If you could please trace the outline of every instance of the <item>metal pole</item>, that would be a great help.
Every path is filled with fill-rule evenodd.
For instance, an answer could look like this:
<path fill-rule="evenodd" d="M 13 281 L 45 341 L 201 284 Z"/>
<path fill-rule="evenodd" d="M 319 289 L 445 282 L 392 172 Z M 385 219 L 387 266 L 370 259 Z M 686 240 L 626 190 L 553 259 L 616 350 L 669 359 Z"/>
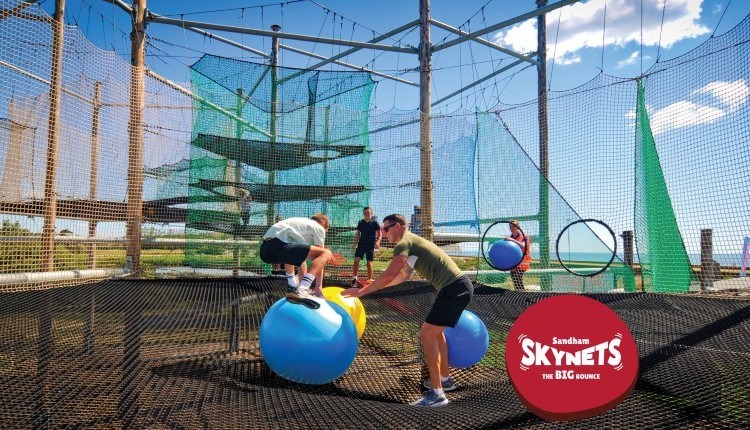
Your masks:
<path fill-rule="evenodd" d="M 126 235 L 128 240 L 126 255 L 126 265 L 130 271 L 137 275 L 140 271 L 142 212 L 143 186 L 143 151 L 144 129 L 143 115 L 145 106 L 145 28 L 146 0 L 134 0 L 134 11 L 131 38 L 131 83 L 130 104 L 128 184 L 127 227 Z"/>
<path fill-rule="evenodd" d="M 271 81 L 270 132 L 270 142 L 269 151 L 272 159 L 275 159 L 276 144 L 278 132 L 277 128 L 278 124 L 278 58 L 280 41 L 278 36 L 274 34 L 272 42 L 271 67 Z M 271 170 L 268 174 L 268 180 L 270 196 L 267 205 L 267 225 L 274 225 L 275 214 L 274 205 L 276 201 L 275 184 L 275 171 Z M 281 29 L 281 26 L 275 24 L 271 26 L 274 33 L 278 33 Z"/>
<path fill-rule="evenodd" d="M 538 106 L 539 128 L 539 157 L 540 167 L 539 190 L 540 199 L 539 216 L 539 253 L 541 268 L 548 268 L 550 255 L 549 210 L 549 161 L 548 138 L 547 94 L 546 81 L 546 16 L 543 12 L 537 16 L 538 38 Z M 542 276 L 542 290 L 549 290 L 551 286 L 551 277 Z M 547 5 L 547 0 L 536 0 L 537 7 L 541 9 Z"/>
<path fill-rule="evenodd" d="M 488 27 L 457 38 L 450 41 L 434 47 L 433 52 L 436 52 L 458 44 L 484 35 L 518 23 L 526 21 L 536 16 L 545 14 L 557 9 L 582 0 L 561 0 L 546 7 L 546 1 L 544 2 L 545 6 L 541 7 L 534 11 L 519 15 L 513 18 Z"/>
<path fill-rule="evenodd" d="M 275 34 L 278 32 L 273 31 L 271 32 L 267 31 L 234 26 L 168 18 L 156 15 L 150 15 L 150 22 L 169 24 L 177 25 L 182 28 L 198 28 L 221 31 L 255 35 L 275 38 L 276 37 L 292 40 L 299 40 L 309 42 L 355 47 L 386 51 L 408 53 L 414 53 L 413 48 L 384 45 L 380 44 L 309 36 L 300 34 L 288 33 Z"/>
<path fill-rule="evenodd" d="M 431 133 L 431 52 L 430 23 L 430 0 L 420 0 L 420 44 L 419 49 L 420 71 L 420 151 L 421 173 L 421 197 L 420 201 L 422 210 L 421 218 L 422 226 L 421 234 L 425 239 L 432 241 L 434 232 L 432 199 L 433 193 L 432 170 Z"/>
<path fill-rule="evenodd" d="M 56 187 L 58 151 L 59 144 L 62 74 L 62 62 L 64 42 L 64 22 L 65 0 L 56 0 L 53 27 L 53 41 L 51 79 L 49 98 L 48 133 L 45 184 L 44 207 L 44 223 L 42 233 L 42 271 L 50 272 L 54 270 L 54 251 L 55 247 L 54 236 L 57 212 Z"/>
<path fill-rule="evenodd" d="M 94 87 L 94 92 L 91 135 L 91 140 L 90 175 L 90 188 L 89 197 L 92 201 L 97 199 L 99 150 L 100 144 L 100 122 L 101 100 L 101 82 L 95 82 Z M 96 258 L 96 242 L 88 243 L 88 262 L 87 267 L 92 270 L 96 265 L 95 256 Z M 88 229 L 88 238 L 96 237 L 97 220 L 90 219 Z"/>

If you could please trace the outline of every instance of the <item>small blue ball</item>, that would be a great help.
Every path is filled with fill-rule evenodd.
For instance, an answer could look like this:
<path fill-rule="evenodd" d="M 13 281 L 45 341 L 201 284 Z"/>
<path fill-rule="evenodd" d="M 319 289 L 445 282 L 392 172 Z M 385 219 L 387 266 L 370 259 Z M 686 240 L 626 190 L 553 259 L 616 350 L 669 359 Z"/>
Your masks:
<path fill-rule="evenodd" d="M 478 316 L 468 310 L 464 310 L 458 322 L 454 328 L 447 327 L 444 331 L 448 349 L 448 363 L 450 367 L 459 368 L 464 368 L 472 366 L 478 363 L 485 355 L 489 346 L 489 335 L 486 326 Z"/>
<path fill-rule="evenodd" d="M 517 266 L 521 261 L 523 257 L 523 253 L 520 246 L 516 242 L 505 240 L 499 240 L 492 244 L 489 250 L 489 259 L 494 267 L 500 270 L 510 270 Z"/>
<path fill-rule="evenodd" d="M 284 378 L 294 382 L 319 385 L 329 383 L 342 376 L 353 362 L 358 348 L 358 340 L 356 326 L 347 312 L 340 306 L 318 298 L 310 298 L 320 305 L 318 309 L 312 309 L 302 304 L 293 303 L 284 298 L 271 305 L 262 320 L 259 333 L 260 349 L 265 360 L 273 371 Z"/>

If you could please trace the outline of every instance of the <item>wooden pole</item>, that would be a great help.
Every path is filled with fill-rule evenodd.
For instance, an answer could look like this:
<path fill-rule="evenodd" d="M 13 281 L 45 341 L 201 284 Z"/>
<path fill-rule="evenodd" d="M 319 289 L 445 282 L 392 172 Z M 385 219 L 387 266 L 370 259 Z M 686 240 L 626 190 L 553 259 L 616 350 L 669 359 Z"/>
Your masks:
<path fill-rule="evenodd" d="M 45 183 L 44 208 L 44 223 L 42 233 L 42 272 L 49 272 L 54 271 L 54 250 L 55 246 L 54 239 L 57 210 L 56 187 L 58 152 L 59 143 L 61 99 L 64 35 L 64 22 L 65 0 L 56 0 L 53 27 L 53 41 L 51 79 L 51 83 L 49 95 L 49 105 L 47 151 Z"/>
<path fill-rule="evenodd" d="M 145 25 L 146 0 L 133 0 L 133 19 L 131 37 L 131 86 L 130 101 L 128 186 L 127 225 L 127 248 L 126 255 L 128 267 L 137 275 L 140 271 L 143 182 L 143 147 L 144 131 L 143 114 L 145 107 Z M 140 350 L 143 327 L 143 292 L 141 286 L 131 286 L 129 305 L 124 312 L 124 346 L 121 364 L 122 376 L 119 389 L 118 416 L 124 428 L 132 427 L 139 408 L 139 394 L 137 380 L 141 369 Z"/>
<path fill-rule="evenodd" d="M 272 41 L 271 64 L 271 81 L 270 130 L 270 155 L 274 160 L 276 156 L 275 152 L 278 133 L 278 72 L 279 37 L 274 35 Z M 268 181 L 270 193 L 269 200 L 267 204 L 267 225 L 274 225 L 275 213 L 274 205 L 276 201 L 275 182 L 275 171 L 271 170 L 268 174 Z M 270 27 L 276 33 L 281 30 L 281 26 L 275 24 Z"/>
<path fill-rule="evenodd" d="M 700 274 L 701 288 L 705 290 L 706 289 L 713 286 L 713 281 L 719 271 L 713 257 L 712 229 L 701 229 L 700 233 L 701 253 L 700 252 L 701 264 L 701 270 Z"/>
<path fill-rule="evenodd" d="M 623 240 L 624 264 L 631 268 L 633 267 L 634 261 L 634 237 L 632 231 L 623 231 L 621 236 Z"/>
<path fill-rule="evenodd" d="M 95 82 L 94 87 L 94 92 L 91 133 L 90 181 L 90 188 L 89 197 L 92 201 L 97 199 L 99 150 L 100 146 L 100 121 L 101 99 L 101 82 Z M 96 243 L 92 242 L 88 244 L 88 255 L 87 268 L 96 268 Z M 89 220 L 88 233 L 88 237 L 93 239 L 96 235 L 97 220 Z"/>
<path fill-rule="evenodd" d="M 128 241 L 126 254 L 127 264 L 134 274 L 140 273 L 141 241 L 143 188 L 143 154 L 144 126 L 143 115 L 145 107 L 145 25 L 146 0 L 134 0 L 134 9 L 131 37 L 131 80 L 129 134 L 129 144 L 127 226 L 126 236 Z"/>
<path fill-rule="evenodd" d="M 240 232 L 240 239 L 245 228 L 244 223 L 243 208 L 240 199 L 241 192 L 238 186 L 242 181 L 242 163 L 237 159 L 229 161 L 232 164 L 227 172 L 227 180 L 234 182 L 235 186 L 231 192 L 237 200 L 237 205 L 227 204 L 227 209 L 230 213 L 236 206 L 239 217 L 238 228 L 234 229 L 236 232 Z M 238 277 L 241 264 L 241 252 L 240 245 L 235 243 L 233 247 L 233 259 L 234 263 L 233 272 L 234 277 Z M 236 89 L 237 97 L 235 110 L 238 118 L 242 118 L 243 102 L 243 88 Z M 236 145 L 238 146 L 243 133 L 242 123 L 238 121 L 234 121 Z M 238 239 L 238 235 L 234 234 L 234 240 Z M 233 167 L 234 173 L 230 173 Z"/>
<path fill-rule="evenodd" d="M 422 211 L 421 216 L 422 228 L 421 233 L 423 237 L 431 241 L 434 235 L 433 214 L 432 150 L 431 117 L 431 51 L 432 47 L 430 33 L 430 0 L 420 0 L 420 42 L 419 49 L 420 71 L 420 148 L 421 180 L 421 197 L 420 201 Z"/>
<path fill-rule="evenodd" d="M 539 129 L 539 157 L 540 167 L 539 190 L 540 201 L 539 210 L 539 255 L 541 268 L 548 268 L 550 255 L 549 210 L 549 164 L 548 131 L 547 97 L 546 78 L 546 16 L 543 12 L 537 16 L 538 38 L 538 107 Z M 541 278 L 542 290 L 549 290 L 551 286 L 551 277 L 545 276 Z M 547 4 L 547 0 L 536 0 L 537 8 L 544 8 Z"/>
<path fill-rule="evenodd" d="M 329 170 L 328 161 L 328 148 L 330 137 L 330 105 L 324 107 L 324 140 L 323 140 L 325 147 L 324 153 L 323 170 L 323 187 L 328 187 L 328 168 Z M 326 214 L 328 210 L 327 200 L 323 199 L 321 211 Z"/>

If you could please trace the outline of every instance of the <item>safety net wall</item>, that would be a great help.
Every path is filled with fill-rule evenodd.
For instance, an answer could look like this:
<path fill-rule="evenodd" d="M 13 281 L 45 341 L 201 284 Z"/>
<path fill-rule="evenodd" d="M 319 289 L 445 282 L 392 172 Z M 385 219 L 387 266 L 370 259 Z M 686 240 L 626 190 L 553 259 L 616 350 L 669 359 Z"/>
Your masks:
<path fill-rule="evenodd" d="M 491 344 L 484 358 L 472 367 L 451 370 L 457 388 L 448 394 L 451 404 L 442 408 L 416 408 L 407 404 L 419 397 L 426 372 L 418 338 L 419 325 L 429 311 L 434 289 L 426 283 L 412 282 L 366 296 L 362 302 L 368 318 L 354 361 L 343 376 L 326 385 L 292 383 L 272 372 L 260 354 L 261 321 L 269 307 L 284 296 L 285 280 L 225 278 L 173 280 L 112 280 L 90 285 L 2 294 L 0 302 L 0 383 L 0 421 L 5 428 L 276 428 L 405 429 L 444 428 L 467 429 L 521 428 L 746 428 L 749 419 L 750 303 L 744 300 L 647 293 L 604 293 L 587 295 L 611 307 L 625 322 L 634 336 L 640 356 L 639 377 L 633 392 L 617 407 L 597 417 L 566 423 L 545 421 L 533 415 L 519 401 L 506 374 L 504 353 L 510 327 L 527 307 L 555 293 L 518 292 L 478 285 L 469 309 L 485 323 Z M 325 351 L 309 350 L 310 358 Z M 290 342 L 299 334 L 289 331 Z"/>
<path fill-rule="evenodd" d="M 422 181 L 420 167 L 430 158 L 432 171 L 434 238 L 466 272 L 491 285 L 513 288 L 509 274 L 490 267 L 482 252 L 509 232 L 493 227 L 497 221 L 517 220 L 531 241 L 532 263 L 523 280 L 528 287 L 556 291 L 685 291 L 738 275 L 742 238 L 748 234 L 747 173 L 747 65 L 733 60 L 747 55 L 748 21 L 679 58 L 660 62 L 640 80 L 644 87 L 639 99 L 636 80 L 601 75 L 582 87 L 549 94 L 549 175 L 539 173 L 537 101 L 487 112 L 461 112 L 431 117 L 432 139 L 430 153 L 420 147 L 420 114 L 415 111 L 379 111 L 371 105 L 374 84 L 369 73 L 299 70 L 206 55 L 190 67 L 191 82 L 179 84 L 146 72 L 143 117 L 143 166 L 131 166 L 130 107 L 132 68 L 116 55 L 95 49 L 74 27 L 64 27 L 59 119 L 51 118 L 53 22 L 37 5 L 3 0 L 4 19 L 0 21 L 1 71 L 0 160 L 3 166 L 0 187 L 0 271 L 8 288 L 38 282 L 73 285 L 84 279 L 128 273 L 133 248 L 140 250 L 140 277 L 163 277 L 270 274 L 272 269 L 257 256 L 260 237 L 277 219 L 326 213 L 333 219 L 326 243 L 348 259 L 328 275 L 345 278 L 351 274 L 353 232 L 364 206 L 372 206 L 378 219 L 395 212 L 415 221 L 414 230 L 420 232 Z M 127 221 L 138 214 L 129 197 L 135 181 L 143 186 L 140 243 L 128 250 Z M 390 246 L 378 250 L 374 270 L 383 270 L 390 259 Z M 50 123 L 60 130 L 56 155 L 49 154 Z M 57 208 L 53 227 L 46 221 L 52 202 Z M 714 240 L 701 239 L 701 229 L 710 229 Z M 587 219 L 602 221 L 611 231 L 599 229 Z"/>
<path fill-rule="evenodd" d="M 744 195 L 750 181 L 746 167 L 749 157 L 750 74 L 747 63 L 736 59 L 748 57 L 750 24 L 747 19 L 723 35 L 716 36 L 687 54 L 670 60 L 660 60 L 638 80 L 618 78 L 602 74 L 577 89 L 549 93 L 549 181 L 580 216 L 604 221 L 618 234 L 633 232 L 635 244 L 635 263 L 639 273 L 642 265 L 644 287 L 656 291 L 677 292 L 708 285 L 714 280 L 736 277 L 743 258 L 743 241 L 750 229 L 750 206 Z M 536 101 L 527 104 L 501 107 L 496 111 L 513 135 L 534 160 L 539 160 L 539 126 L 529 118 L 537 118 Z M 618 242 L 618 252 L 623 249 L 622 242 Z"/>

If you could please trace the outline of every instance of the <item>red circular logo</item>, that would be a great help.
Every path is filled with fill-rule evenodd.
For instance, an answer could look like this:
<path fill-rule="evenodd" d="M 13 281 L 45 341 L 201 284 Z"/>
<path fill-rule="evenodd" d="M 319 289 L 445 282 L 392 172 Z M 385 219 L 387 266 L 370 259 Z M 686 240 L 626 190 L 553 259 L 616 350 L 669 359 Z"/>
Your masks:
<path fill-rule="evenodd" d="M 639 360 L 635 342 L 628 328 L 615 312 L 605 305 L 593 299 L 577 295 L 561 295 L 548 298 L 536 303 L 523 312 L 511 328 L 507 342 L 505 357 L 507 370 L 512 384 L 520 399 L 531 412 L 545 419 L 555 421 L 566 421 L 587 418 L 598 415 L 615 407 L 625 399 L 635 385 L 638 372 Z"/>

